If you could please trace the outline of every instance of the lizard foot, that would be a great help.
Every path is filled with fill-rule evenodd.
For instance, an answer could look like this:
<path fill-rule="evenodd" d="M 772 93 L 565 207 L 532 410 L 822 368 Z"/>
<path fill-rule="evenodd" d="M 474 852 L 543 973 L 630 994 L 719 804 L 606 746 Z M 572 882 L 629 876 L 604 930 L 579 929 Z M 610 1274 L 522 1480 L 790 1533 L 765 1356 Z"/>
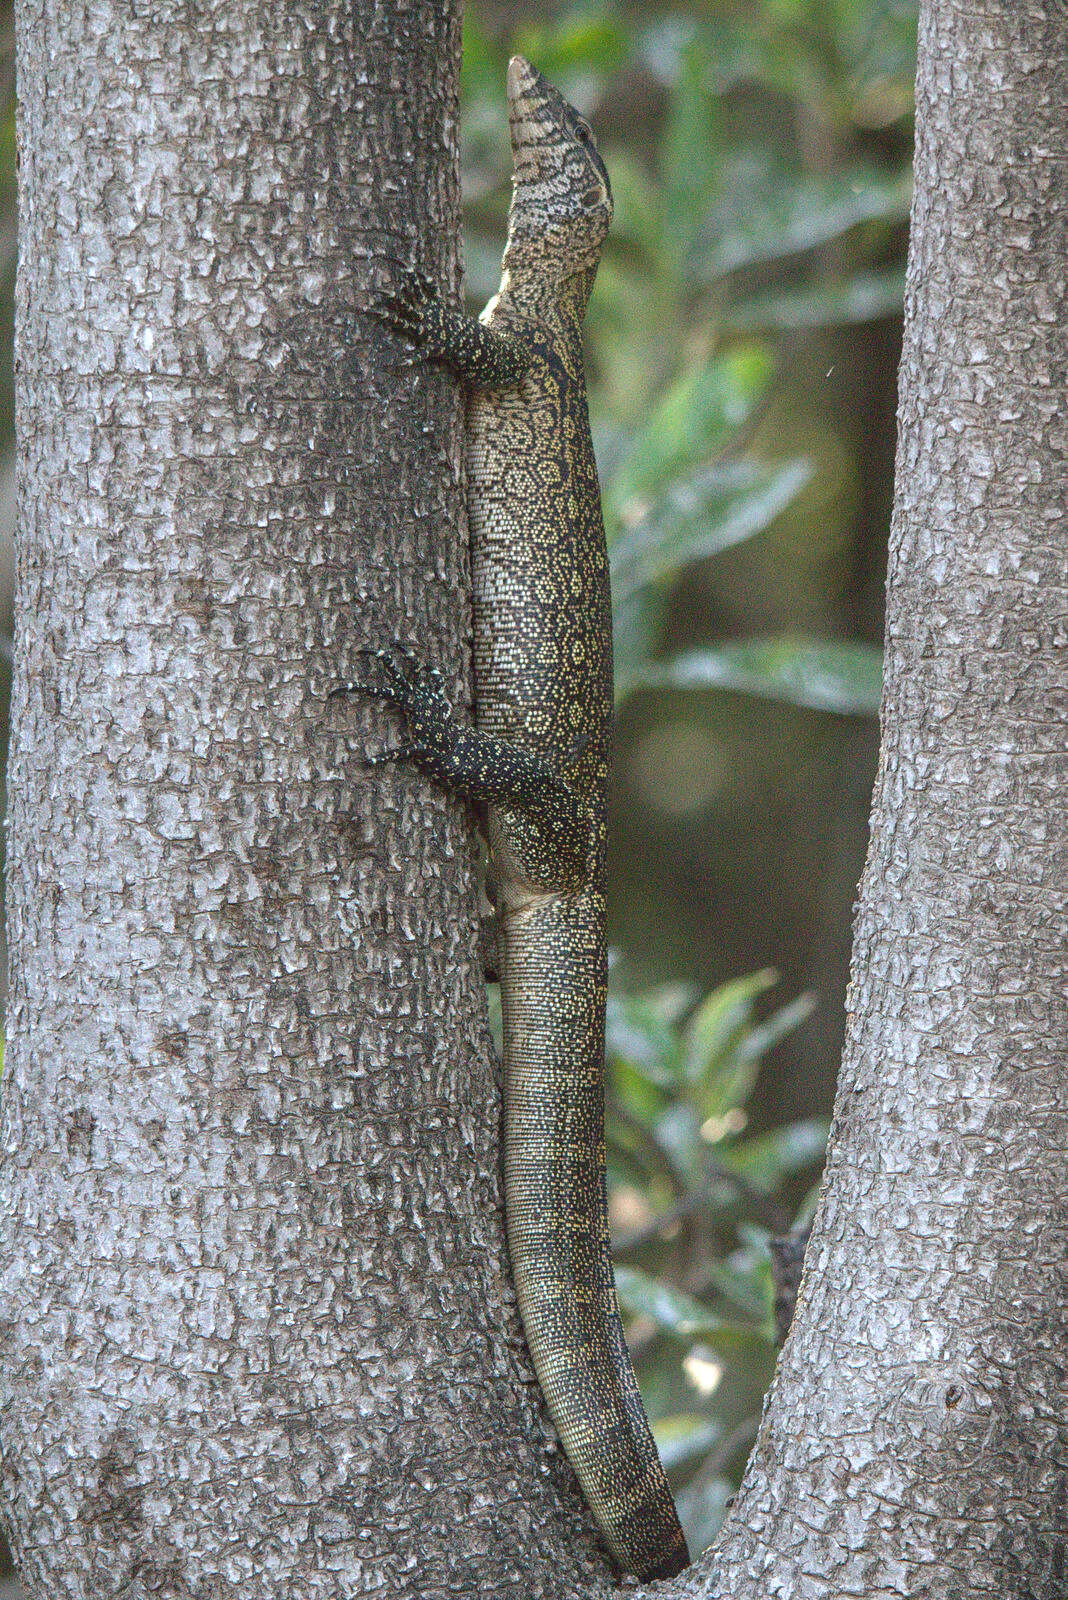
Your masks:
<path fill-rule="evenodd" d="M 403 268 L 404 275 L 401 287 L 380 291 L 365 309 L 365 314 L 374 320 L 384 324 L 416 345 L 423 345 L 426 341 L 427 333 L 441 317 L 441 306 L 435 286 L 429 276 L 416 269 Z"/>
<path fill-rule="evenodd" d="M 444 702 L 444 683 L 438 668 L 422 668 L 402 642 L 395 641 L 390 649 L 362 647 L 355 654 L 373 662 L 378 670 L 378 678 L 360 678 L 335 686 L 327 692 L 330 699 L 353 693 L 383 700 L 397 705 L 406 710 L 413 710 L 423 702 Z"/>
<path fill-rule="evenodd" d="M 443 677 L 437 667 L 422 667 L 403 643 L 395 640 L 389 649 L 363 647 L 356 653 L 374 663 L 374 675 L 334 686 L 328 693 L 327 699 L 355 693 L 396 705 L 404 714 L 411 740 L 403 746 L 369 758 L 371 765 L 408 758 L 415 759 L 440 775 L 447 774 L 450 753 L 459 734 L 446 695 Z"/>
<path fill-rule="evenodd" d="M 401 286 L 378 291 L 366 313 L 407 340 L 426 360 L 443 362 L 460 381 L 489 390 L 515 388 L 521 381 L 531 361 L 531 352 L 514 336 L 489 327 L 446 303 L 429 277 L 417 269 L 396 262 Z"/>

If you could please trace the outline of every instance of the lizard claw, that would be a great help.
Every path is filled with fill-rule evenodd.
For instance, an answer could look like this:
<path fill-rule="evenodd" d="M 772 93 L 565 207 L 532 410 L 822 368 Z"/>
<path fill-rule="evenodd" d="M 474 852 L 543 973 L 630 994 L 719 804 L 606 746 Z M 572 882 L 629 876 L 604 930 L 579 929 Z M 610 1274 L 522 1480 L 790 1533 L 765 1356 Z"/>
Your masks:
<path fill-rule="evenodd" d="M 410 689 L 421 675 L 421 667 L 408 647 L 402 640 L 395 638 L 391 642 L 389 648 L 380 648 L 370 652 L 393 683 Z"/>
<path fill-rule="evenodd" d="M 445 700 L 444 680 L 437 667 L 423 668 L 403 641 L 394 639 L 389 648 L 364 646 L 354 651 L 357 656 L 370 662 L 384 681 L 361 678 L 336 686 L 328 692 L 327 698 L 334 698 L 349 693 L 362 693 L 370 697 L 386 700 L 408 709 L 419 697 Z"/>
<path fill-rule="evenodd" d="M 418 314 L 400 291 L 392 290 L 384 293 L 366 308 L 366 315 L 412 341 L 418 339 L 419 323 Z"/>
<path fill-rule="evenodd" d="M 381 670 L 387 680 L 383 683 L 361 678 L 336 685 L 327 692 L 326 699 L 334 699 L 349 694 L 361 694 L 374 698 L 403 703 L 403 696 L 407 686 L 407 679 L 399 671 L 389 652 L 371 647 L 359 647 L 355 653 L 358 657 L 370 660 Z"/>
<path fill-rule="evenodd" d="M 353 694 L 360 694 L 368 697 L 391 700 L 393 696 L 392 691 L 380 685 L 376 685 L 360 680 L 355 680 L 335 685 L 327 691 L 325 698 L 330 700 Z"/>
<path fill-rule="evenodd" d="M 449 709 L 443 676 L 437 667 L 424 668 L 403 641 L 395 639 L 388 648 L 364 646 L 357 649 L 354 654 L 372 664 L 372 674 L 367 678 L 359 678 L 337 685 L 328 691 L 327 698 L 336 698 L 346 694 L 357 693 L 398 705 L 405 712 L 448 717 Z"/>
<path fill-rule="evenodd" d="M 408 744 L 395 747 L 364 757 L 363 766 L 368 769 L 377 766 L 396 763 L 411 759 L 417 759 L 421 753 L 421 747 L 413 744 Z"/>
<path fill-rule="evenodd" d="M 422 335 L 427 314 L 438 298 L 436 287 L 428 275 L 413 267 L 401 266 L 402 280 L 400 286 L 387 288 L 377 292 L 365 309 L 365 314 L 374 320 L 384 324 L 411 341 L 418 343 Z"/>
<path fill-rule="evenodd" d="M 402 639 L 394 638 L 388 651 L 378 650 L 373 652 L 396 680 L 406 682 L 413 688 L 428 681 L 432 679 L 437 691 L 444 693 L 444 678 L 438 666 L 424 667 L 409 646 Z"/>
<path fill-rule="evenodd" d="M 379 665 L 392 677 L 396 677 L 397 671 L 392 651 L 383 647 L 361 646 L 356 649 L 355 654 L 362 658 L 368 659 Z"/>
<path fill-rule="evenodd" d="M 436 301 L 439 297 L 439 293 L 432 277 L 420 269 L 414 269 L 411 275 L 411 284 L 412 296 L 424 307 Z"/>

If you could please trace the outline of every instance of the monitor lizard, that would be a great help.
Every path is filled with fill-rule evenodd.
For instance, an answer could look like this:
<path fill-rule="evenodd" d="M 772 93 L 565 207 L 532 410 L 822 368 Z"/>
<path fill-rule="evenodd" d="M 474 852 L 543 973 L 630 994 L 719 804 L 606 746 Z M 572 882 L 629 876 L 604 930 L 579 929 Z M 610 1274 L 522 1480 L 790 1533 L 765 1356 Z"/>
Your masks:
<path fill-rule="evenodd" d="M 374 663 L 367 676 L 334 692 L 362 692 L 395 704 L 405 713 L 409 742 L 374 759 L 412 758 L 443 784 L 483 806 L 498 917 L 498 955 L 504 1029 L 505 1201 L 510 1254 L 525 1333 L 549 1410 L 587 1500 L 617 1565 L 642 1578 L 674 1576 L 690 1559 L 624 1341 L 609 1251 L 605 1180 L 604 1051 L 607 968 L 605 902 L 606 798 L 613 685 L 608 557 L 585 389 L 582 327 L 613 205 L 609 179 L 587 123 L 525 59 L 515 56 L 507 71 L 514 188 L 499 290 L 477 321 L 446 304 L 417 272 L 369 308 L 429 359 L 443 363 L 468 387 L 466 443 L 473 591 L 475 728 L 453 715 L 440 676 L 401 647 L 364 652 Z"/>

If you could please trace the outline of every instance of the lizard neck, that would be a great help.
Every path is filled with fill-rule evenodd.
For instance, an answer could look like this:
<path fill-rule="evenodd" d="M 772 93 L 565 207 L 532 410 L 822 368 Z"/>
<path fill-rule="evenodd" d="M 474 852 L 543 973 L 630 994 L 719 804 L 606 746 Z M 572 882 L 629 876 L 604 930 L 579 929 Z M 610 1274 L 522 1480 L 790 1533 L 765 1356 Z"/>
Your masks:
<path fill-rule="evenodd" d="M 580 335 L 596 271 L 596 265 L 587 267 L 559 279 L 553 279 L 546 274 L 542 262 L 534 269 L 510 259 L 507 250 L 502 265 L 502 280 L 497 294 L 491 305 L 494 310 L 512 314 L 519 319 L 560 324 L 570 333 Z"/>

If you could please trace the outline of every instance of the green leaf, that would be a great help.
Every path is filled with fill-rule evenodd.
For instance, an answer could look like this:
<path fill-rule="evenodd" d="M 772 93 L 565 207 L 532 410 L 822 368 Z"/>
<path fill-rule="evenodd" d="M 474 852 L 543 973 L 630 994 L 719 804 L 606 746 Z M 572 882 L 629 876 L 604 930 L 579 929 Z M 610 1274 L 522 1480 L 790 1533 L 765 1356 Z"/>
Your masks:
<path fill-rule="evenodd" d="M 673 481 L 638 519 L 613 542 L 611 553 L 613 592 L 620 603 L 642 588 L 673 577 L 683 565 L 712 556 L 763 531 L 795 497 L 811 477 L 811 466 L 801 457 L 777 467 L 764 467 L 751 462 L 731 462 L 702 467 Z"/>
<path fill-rule="evenodd" d="M 742 1024 L 728 1048 L 709 1063 L 699 1088 L 698 1108 L 701 1128 L 724 1116 L 728 1112 L 744 1105 L 752 1093 L 760 1065 L 759 1057 L 748 1056 L 738 1047 L 743 1041 Z"/>
<path fill-rule="evenodd" d="M 799 1026 L 813 1011 L 817 1004 L 817 996 L 812 992 L 807 990 L 782 1007 L 763 1022 L 755 1025 L 751 1028 L 739 1047 L 740 1051 L 751 1059 L 760 1060 L 773 1046 Z"/>
<path fill-rule="evenodd" d="M 747 343 L 678 378 L 655 402 L 645 423 L 635 433 L 627 451 L 603 484 L 607 521 L 628 528 L 649 510 L 652 496 L 683 473 L 719 454 L 765 394 L 773 369 L 772 355 L 763 344 Z"/>
<path fill-rule="evenodd" d="M 610 1057 L 607 1064 L 611 1096 L 620 1109 L 645 1128 L 652 1129 L 664 1109 L 664 1093 L 649 1072 L 635 1066 L 628 1060 L 618 1057 Z M 616 1142 L 644 1167 L 648 1165 L 648 1152 L 634 1137 L 632 1130 L 615 1129 Z"/>
<path fill-rule="evenodd" d="M 659 156 L 660 170 L 663 182 L 665 231 L 676 270 L 681 270 L 698 238 L 702 219 L 719 188 L 722 170 L 722 113 L 718 100 L 708 92 L 708 54 L 701 36 L 695 34 L 678 52 L 677 71 L 669 99 Z"/>
<path fill-rule="evenodd" d="M 722 1150 L 722 1159 L 725 1165 L 738 1172 L 757 1188 L 768 1194 L 774 1193 L 785 1178 L 823 1160 L 829 1131 L 829 1123 L 824 1119 L 803 1119 L 745 1141 L 738 1142 Z"/>
<path fill-rule="evenodd" d="M 873 0 L 837 0 L 836 44 L 841 63 L 849 68 L 841 87 L 848 117 L 858 126 L 885 128 L 912 111 L 914 100 L 917 7 L 914 0 L 895 0 L 889 5 Z"/>
<path fill-rule="evenodd" d="M 658 1118 L 653 1129 L 656 1144 L 670 1163 L 679 1180 L 687 1187 L 693 1187 L 701 1181 L 704 1171 L 707 1147 L 700 1134 L 701 1119 L 691 1105 L 683 1101 L 673 1101 Z"/>
<path fill-rule="evenodd" d="M 662 1087 L 671 1087 L 677 1082 L 680 1057 L 680 1046 L 677 1025 L 678 1018 L 692 998 L 693 991 L 689 986 L 675 985 L 645 996 L 629 996 L 611 992 L 608 999 L 606 1026 L 606 1044 L 609 1058 L 618 1058 L 650 1082 Z"/>
<path fill-rule="evenodd" d="M 662 1464 L 667 1473 L 694 1465 L 701 1460 L 722 1436 L 722 1425 L 705 1417 L 688 1413 L 678 1413 L 659 1419 L 652 1423 L 652 1430 Z"/>
<path fill-rule="evenodd" d="M 6 201 L 9 195 L 13 205 L 16 168 L 16 117 L 14 95 L 0 121 L 0 189 Z"/>
<path fill-rule="evenodd" d="M 752 152 L 740 156 L 737 169 L 724 187 L 725 201 L 710 215 L 702 233 L 704 241 L 695 270 L 701 280 L 708 283 L 730 273 L 821 247 L 865 223 L 896 224 L 907 220 L 911 198 L 911 169 L 890 173 L 860 167 L 833 174 L 790 174 L 767 164 L 762 155 Z"/>
<path fill-rule="evenodd" d="M 737 1047 L 739 1033 L 750 1026 L 754 999 L 778 982 L 778 974 L 772 969 L 764 969 L 740 979 L 731 981 L 714 990 L 694 1012 L 685 1029 L 686 1075 L 688 1081 L 701 1090 L 702 1116 L 720 1115 L 743 1102 L 751 1090 L 755 1072 L 752 1062 L 739 1063 Z"/>
<path fill-rule="evenodd" d="M 823 283 L 754 297 L 727 314 L 728 326 L 743 332 L 773 330 L 784 332 L 820 327 L 863 323 L 902 314 L 905 278 L 904 269 L 895 268 L 882 272 L 862 273 L 840 283 Z"/>
<path fill-rule="evenodd" d="M 724 1319 L 714 1314 L 691 1296 L 633 1267 L 616 1266 L 615 1273 L 617 1294 L 621 1308 L 627 1315 L 646 1317 L 660 1331 L 681 1339 L 717 1334 L 729 1326 Z"/>
<path fill-rule="evenodd" d="M 706 1266 L 709 1283 L 723 1299 L 754 1320 L 763 1322 L 769 1314 L 769 1295 L 765 1260 L 750 1260 L 744 1252 L 734 1252 L 729 1260 L 708 1262 Z"/>
<path fill-rule="evenodd" d="M 744 1221 L 738 1221 L 737 1231 L 740 1242 L 739 1248 L 731 1252 L 726 1261 L 717 1265 L 742 1276 L 749 1284 L 754 1301 L 758 1327 L 746 1330 L 761 1343 L 774 1344 L 775 1338 L 773 1310 L 774 1294 L 767 1229 Z"/>
<path fill-rule="evenodd" d="M 766 639 L 734 642 L 712 649 L 687 652 L 665 663 L 652 663 L 635 671 L 630 688 L 723 689 L 752 694 L 808 708 L 855 715 L 878 715 L 881 692 L 881 653 L 876 647 L 856 641 L 813 640 L 793 635 L 783 635 Z"/>

